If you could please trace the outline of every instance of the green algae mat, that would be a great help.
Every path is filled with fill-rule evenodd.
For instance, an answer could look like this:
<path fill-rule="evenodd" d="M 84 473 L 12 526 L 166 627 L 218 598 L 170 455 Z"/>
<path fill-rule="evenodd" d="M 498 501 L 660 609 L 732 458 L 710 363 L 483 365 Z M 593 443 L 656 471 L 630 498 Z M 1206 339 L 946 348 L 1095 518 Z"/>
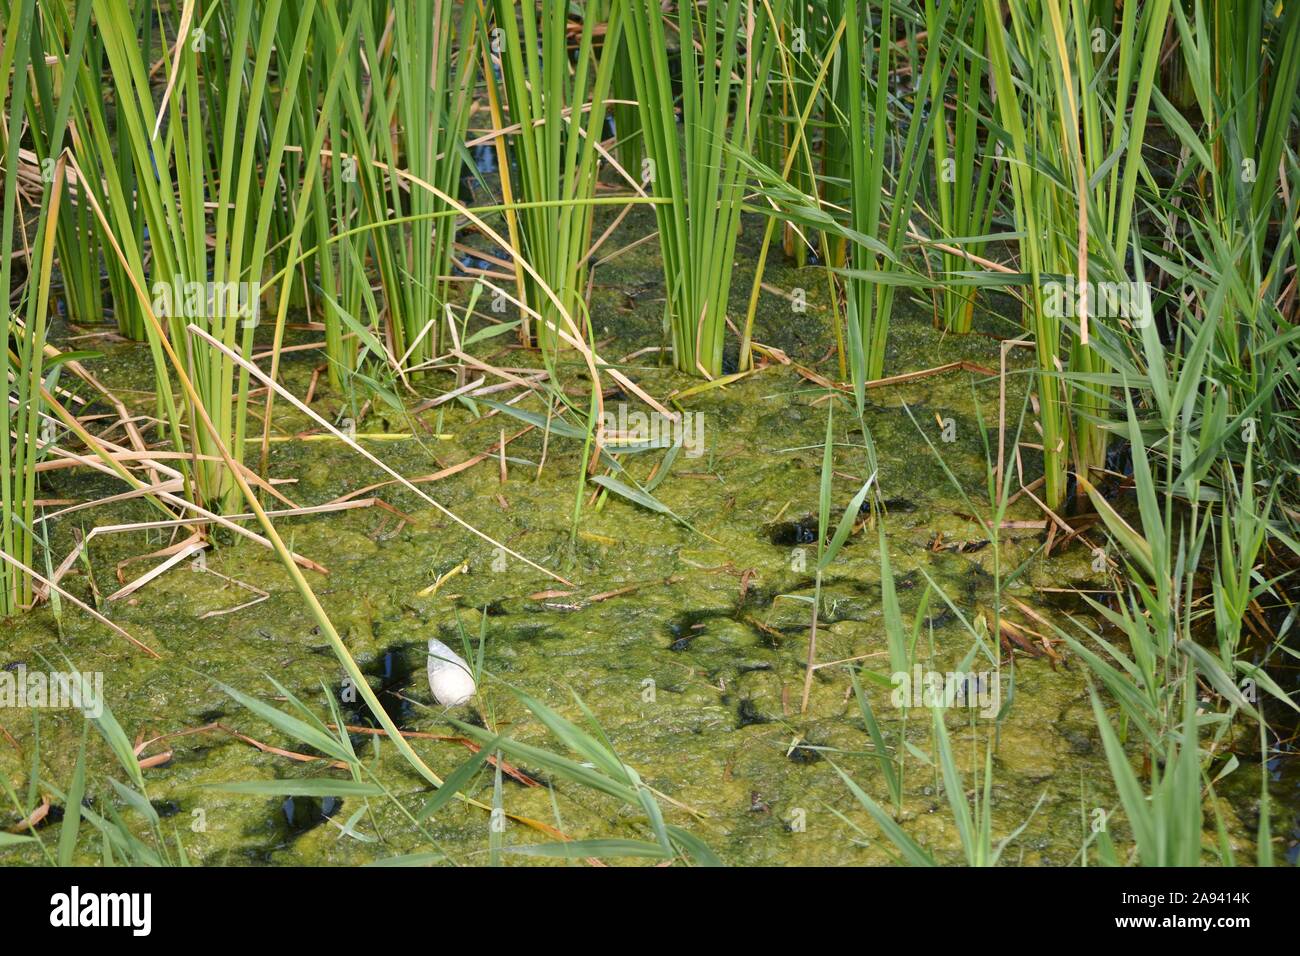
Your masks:
<path fill-rule="evenodd" d="M 1010 505 L 997 559 L 969 511 L 987 502 L 988 431 L 1001 400 L 1019 408 L 1025 380 L 1008 373 L 1008 397 L 999 397 L 999 345 L 991 336 L 945 337 L 917 313 L 894 339 L 907 367 L 970 364 L 870 391 L 863 422 L 844 412 L 832 422 L 832 527 L 866 480 L 863 425 L 874 443 L 881 513 L 873 520 L 865 504 L 818 586 L 815 570 L 827 416 L 826 393 L 794 364 L 774 363 L 731 385 L 682 399 L 695 427 L 660 479 L 661 451 L 623 456 L 628 478 L 652 490 L 660 511 L 588 484 L 576 533 L 571 519 L 582 443 L 479 406 L 479 416 L 455 402 L 410 417 L 376 407 L 356 429 L 364 445 L 406 477 L 455 472 L 421 487 L 479 531 L 571 581 L 563 585 L 464 530 L 336 440 L 285 440 L 271 444 L 270 473 L 299 507 L 376 497 L 381 505 L 277 519 L 287 544 L 324 570 L 307 572 L 314 590 L 385 708 L 429 767 L 445 778 L 475 758 L 477 728 L 553 752 L 565 749 L 518 692 L 599 733 L 618 759 L 636 771 L 665 816 L 729 864 L 877 864 L 900 857 L 840 774 L 894 812 L 900 827 L 939 862 L 963 860 L 960 830 L 946 803 L 930 715 L 921 698 L 925 675 L 967 671 L 997 681 L 949 711 L 947 730 L 958 771 L 990 786 L 991 831 L 1010 863 L 1072 864 L 1117 804 L 1082 668 L 1049 626 L 1099 622 L 1073 591 L 1103 585 L 1090 550 L 1076 546 L 1045 557 L 1042 512 L 1026 499 Z M 509 851 L 557 840 L 631 840 L 645 834 L 646 814 L 543 763 L 509 755 L 471 769 L 463 794 L 414 824 L 434 791 L 383 736 L 271 551 L 223 531 L 201 559 L 188 557 L 122 598 L 106 597 L 163 559 L 138 560 L 180 539 L 161 529 L 95 537 L 62 583 L 159 655 L 155 659 L 67 603 L 8 621 L 3 665 L 10 674 L 65 666 L 103 676 L 103 699 L 131 745 L 163 838 L 201 864 L 352 864 L 390 860 L 535 863 L 545 859 Z M 38 764 L 40 779 L 65 789 L 75 773 L 85 723 L 77 710 L 1 711 L 0 776 L 21 796 Z M 327 724 L 340 715 L 358 757 L 383 783 L 387 796 L 365 795 L 331 759 L 235 700 L 220 684 L 283 709 L 290 694 Z M 449 711 L 434 702 L 424 671 L 430 636 L 462 651 L 479 673 L 479 696 Z M 51 549 L 66 554 L 91 527 L 155 518 L 144 504 L 128 500 L 51 521 Z M 878 528 L 883 526 L 891 583 L 911 640 L 907 680 L 892 687 Z M 102 808 L 125 778 L 103 735 L 90 732 L 86 752 L 86 807 Z M 107 384 L 146 410 L 148 365 L 125 345 L 93 363 Z M 113 493 L 113 481 L 64 470 L 50 475 L 48 494 L 74 502 Z M 1228 840 L 1248 851 L 1251 787 L 1220 794 Z M 624 370 L 651 395 L 664 396 L 692 381 L 634 359 Z M 41 784 L 47 808 L 36 829 L 52 847 L 66 806 Z M 289 388 L 302 395 L 315 365 L 306 357 L 285 363 Z M 100 836 L 85 825 L 73 859 L 101 859 Z M 818 594 L 815 665 L 802 709 L 813 601 Z M 39 862 L 42 850 L 30 844 L 0 849 L 4 863 Z M 999 641 L 989 633 L 999 574 L 1007 621 Z M 286 409 L 276 431 L 291 437 L 312 423 Z M 342 398 L 322 393 L 317 411 L 343 415 Z M 500 350 L 496 364 L 526 364 L 528 353 Z M 147 833 L 146 815 L 126 807 L 123 821 Z M 880 769 L 882 755 L 897 768 L 896 792 Z M 617 419 L 622 396 L 606 396 L 606 409 Z M 796 357 L 819 350 L 784 341 Z"/>

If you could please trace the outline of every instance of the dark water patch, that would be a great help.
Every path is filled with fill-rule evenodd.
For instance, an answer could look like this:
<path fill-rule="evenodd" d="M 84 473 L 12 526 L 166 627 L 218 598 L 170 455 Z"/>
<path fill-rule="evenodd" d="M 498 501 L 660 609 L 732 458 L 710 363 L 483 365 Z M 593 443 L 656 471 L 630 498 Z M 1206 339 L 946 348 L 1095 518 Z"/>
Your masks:
<path fill-rule="evenodd" d="M 896 591 L 903 591 L 910 590 L 916 587 L 919 582 L 921 577 L 920 572 L 916 570 L 912 570 L 903 574 L 894 576 L 894 586 Z"/>
<path fill-rule="evenodd" d="M 757 724 L 770 723 L 770 718 L 762 714 L 752 700 L 748 698 L 742 698 L 739 702 L 737 708 L 737 729 Z"/>
<path fill-rule="evenodd" d="M 958 619 L 952 609 L 946 606 L 939 613 L 928 616 L 926 622 L 928 627 L 937 630 Z"/>
<path fill-rule="evenodd" d="M 919 508 L 916 502 L 911 499 L 900 497 L 895 497 L 882 500 L 880 504 L 887 513 L 899 514 L 916 512 Z M 873 502 L 872 496 L 868 495 L 859 507 L 859 515 L 865 515 L 870 514 Z"/>
<path fill-rule="evenodd" d="M 1107 447 L 1104 466 L 1106 471 L 1097 482 L 1097 490 L 1106 500 L 1115 501 L 1128 489 L 1132 487 L 1133 469 L 1133 460 L 1131 444 L 1128 440 L 1112 438 Z"/>
<path fill-rule="evenodd" d="M 819 762 L 824 759 L 820 752 L 819 745 L 807 741 L 796 745 L 789 750 L 787 757 L 791 762 L 801 765 L 809 765 Z"/>
<path fill-rule="evenodd" d="M 769 541 L 774 545 L 785 547 L 816 543 L 818 535 L 818 518 L 812 515 L 805 515 L 797 518 L 787 519 L 768 526 L 766 530 Z"/>
<path fill-rule="evenodd" d="M 34 830 L 39 831 L 48 827 L 52 824 L 61 821 L 64 817 L 65 811 L 62 806 L 55 804 L 51 804 L 43 817 L 31 828 L 24 826 L 19 830 L 13 831 L 23 834 L 30 833 Z"/>
<path fill-rule="evenodd" d="M 1072 471 L 1067 473 L 1063 504 L 1059 510 L 1067 517 L 1071 517 L 1081 515 L 1091 508 L 1090 504 L 1085 504 L 1087 498 L 1081 498 L 1076 474 Z"/>
<path fill-rule="evenodd" d="M 523 765 L 511 765 L 523 776 L 535 782 L 545 789 L 554 786 L 554 779 L 541 772 Z M 521 789 L 532 789 L 528 784 L 512 775 L 503 771 L 502 777 L 503 785 L 512 785 Z"/>
<path fill-rule="evenodd" d="M 458 276 L 470 275 L 472 270 L 483 271 L 491 271 L 494 267 L 493 263 L 481 257 L 468 253 L 453 259 L 452 274 Z"/>
<path fill-rule="evenodd" d="M 391 645 L 362 667 L 362 671 L 368 676 L 375 677 L 381 682 L 380 689 L 389 690 L 408 681 L 411 675 L 425 664 L 423 658 L 427 657 L 427 645 L 416 642 L 405 642 Z"/>
<path fill-rule="evenodd" d="M 155 800 L 150 802 L 159 817 L 164 819 L 172 817 L 176 815 L 180 812 L 181 808 L 180 804 L 173 800 Z"/>
<path fill-rule="evenodd" d="M 458 192 L 458 199 L 465 204 L 473 204 L 479 191 L 490 192 L 488 185 L 484 179 L 485 175 L 490 176 L 498 172 L 497 152 L 493 143 L 482 143 L 469 148 L 469 162 L 465 171 L 460 178 Z"/>
<path fill-rule="evenodd" d="M 978 564 L 971 562 L 967 566 L 963 576 L 963 586 L 967 594 L 972 600 L 982 592 L 985 592 L 992 588 L 995 582 L 993 576 Z"/>
<path fill-rule="evenodd" d="M 423 674 L 427 663 L 427 644 L 421 641 L 392 644 L 368 661 L 360 662 L 362 671 L 384 710 L 399 728 L 405 730 L 415 715 L 415 705 L 406 698 L 416 680 L 417 674 Z M 355 688 L 345 687 L 341 693 L 341 702 L 346 720 L 350 724 L 374 727 L 377 723 L 369 707 L 360 697 Z"/>
<path fill-rule="evenodd" d="M 668 647 L 669 650 L 675 652 L 681 652 L 688 649 L 692 640 L 699 636 L 698 633 L 692 633 L 675 639 Z"/>
<path fill-rule="evenodd" d="M 483 143 L 471 148 L 470 153 L 474 168 L 481 173 L 494 173 L 498 171 L 498 154 L 493 144 Z"/>
<path fill-rule="evenodd" d="M 297 837 L 315 828 L 338 813 L 344 804 L 342 798 L 329 796 L 319 798 L 299 796 L 285 797 L 280 807 L 282 818 L 282 828 L 289 837 Z"/>
<path fill-rule="evenodd" d="M 885 499 L 882 503 L 887 512 L 902 513 L 911 513 L 918 510 L 918 505 L 910 499 L 898 497 Z"/>

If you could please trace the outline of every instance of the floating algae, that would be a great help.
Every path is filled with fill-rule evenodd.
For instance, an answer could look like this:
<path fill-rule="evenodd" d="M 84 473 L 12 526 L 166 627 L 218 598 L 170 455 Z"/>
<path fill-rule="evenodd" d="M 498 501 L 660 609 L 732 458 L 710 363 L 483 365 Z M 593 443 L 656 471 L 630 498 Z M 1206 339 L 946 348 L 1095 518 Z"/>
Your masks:
<path fill-rule="evenodd" d="M 691 824 L 730 863 L 883 863 L 892 857 L 829 763 L 842 767 L 881 802 L 888 799 L 844 668 L 816 670 L 807 715 L 798 714 L 817 543 L 804 518 L 816 513 L 824 410 L 794 371 L 776 366 L 690 403 L 704 417 L 705 457 L 679 460 L 654 495 L 701 534 L 612 496 L 586 509 L 572 555 L 573 593 L 535 598 L 563 588 L 453 528 L 443 516 L 395 485 L 378 493 L 411 519 L 393 534 L 393 522 L 370 508 L 278 522 L 293 548 L 329 567 L 312 584 L 351 651 L 404 731 L 459 738 L 420 678 L 430 636 L 456 647 L 467 634 L 488 676 L 475 704 L 522 741 L 553 746 L 555 740 L 496 682 L 505 681 L 581 722 L 572 692 L 592 711 L 619 754 L 651 786 L 699 814 Z M 387 801 L 371 801 L 382 844 L 340 838 L 338 826 L 314 825 L 355 811 L 304 804 L 288 821 L 283 799 L 224 793 L 208 784 L 321 775 L 322 769 L 248 744 L 297 749 L 195 671 L 264 699 L 274 695 L 267 674 L 322 714 L 327 691 L 344 705 L 345 720 L 370 724 L 350 700 L 344 675 L 270 551 L 220 537 L 207 567 L 269 592 L 267 601 L 227 615 L 205 616 L 245 600 L 226 580 L 181 566 L 110 609 L 114 620 L 164 655 L 152 661 L 100 626 L 64 610 L 61 639 L 47 610 L 13 620 L 6 655 L 16 661 L 68 654 L 81 670 L 104 672 L 106 701 L 132 740 L 206 727 L 149 749 L 171 757 L 145 771 L 150 797 L 174 805 L 188 853 L 197 862 L 356 863 L 428 848 Z M 908 402 L 922 427 L 938 413 L 957 422 L 957 441 L 939 446 L 957 476 L 982 476 L 985 465 L 973 401 L 996 402 L 996 383 L 959 371 L 873 392 L 865 421 L 877 446 L 894 583 L 909 621 L 932 578 L 967 619 L 994 600 L 990 553 L 932 550 L 936 532 L 953 542 L 978 537 L 961 500 L 902 405 Z M 1081 669 L 1018 653 L 1004 656 L 1004 671 L 1014 670 L 1014 700 L 1000 725 L 994 761 L 994 833 L 1011 832 L 1046 795 L 1014 849 L 1016 862 L 1065 864 L 1074 859 L 1089 828 L 1079 808 L 1115 805 Z M 556 569 L 568 558 L 575 445 L 553 437 L 544 470 L 511 463 L 504 484 L 494 463 L 473 467 L 431 487 L 439 500 L 485 532 Z M 822 661 L 860 660 L 868 670 L 888 673 L 877 544 L 872 533 L 852 536 L 825 577 L 818 655 Z M 291 492 L 300 504 L 320 503 L 381 479 L 337 443 L 283 443 L 272 446 L 271 473 L 300 479 Z M 1092 581 L 1087 553 L 1035 558 L 1040 532 L 1015 529 L 1003 541 L 1004 568 L 1032 559 L 1014 594 L 1059 621 L 1060 611 L 1031 588 Z M 901 825 L 944 861 L 960 860 L 959 842 L 933 773 L 917 768 L 904 779 Z M 464 460 L 498 439 L 498 425 L 449 408 L 441 428 L 456 437 L 432 450 L 416 440 L 386 444 L 382 457 L 404 474 L 428 473 L 431 453 L 443 462 Z M 948 605 L 931 595 L 918 659 L 935 671 L 956 668 L 972 643 Z M 70 780 L 82 729 L 79 714 L 41 713 L 42 761 L 52 781 Z M 452 801 L 427 826 L 448 854 L 472 859 L 484 843 L 485 814 Z M 87 572 L 107 589 L 118 561 L 152 549 L 142 536 L 96 539 L 89 571 L 75 571 L 67 586 L 88 596 Z M 568 831 L 604 834 L 635 822 L 607 819 L 590 795 L 562 782 L 554 784 Z M 387 745 L 358 730 L 353 746 L 376 753 L 380 775 L 409 801 L 427 787 Z M 929 750 L 926 715 L 903 722 L 882 688 L 866 688 L 886 737 Z M 919 316 L 894 336 L 901 363 L 932 359 L 947 347 Z M 550 796 L 507 777 L 503 800 L 508 812 L 549 820 Z M 418 753 L 445 777 L 469 754 L 453 740 L 415 740 Z M 102 478 L 53 473 L 50 493 L 81 498 L 108 490 Z M 846 424 L 843 472 L 834 476 L 833 501 L 847 503 L 860 481 Z M 1249 847 L 1250 796 L 1224 801 L 1234 844 Z M 148 371 L 114 356 L 102 360 L 104 376 L 129 387 Z M 684 381 L 670 371 L 642 366 L 634 379 L 656 395 Z M 996 342 L 971 336 L 959 342 L 962 357 L 996 364 Z M 29 767 L 12 747 L 0 747 L 0 772 L 21 787 Z M 512 459 L 539 462 L 542 437 L 531 433 L 511 444 Z M 149 517 L 143 505 L 129 502 L 101 509 L 100 522 Z M 51 547 L 66 554 L 79 523 L 57 521 Z M 973 740 L 969 712 L 957 711 L 949 724 L 954 741 Z M 34 739 L 26 714 L 3 722 L 22 747 Z M 289 361 L 286 378 L 300 394 L 310 370 L 308 361 Z M 92 734 L 91 766 L 111 769 L 111 758 Z M 421 597 L 437 578 L 467 561 L 469 570 Z M 638 455 L 626 466 L 641 480 L 654 462 Z M 35 860 L 29 847 L 0 850 L 7 860 Z M 468 795 L 491 800 L 490 774 Z"/>

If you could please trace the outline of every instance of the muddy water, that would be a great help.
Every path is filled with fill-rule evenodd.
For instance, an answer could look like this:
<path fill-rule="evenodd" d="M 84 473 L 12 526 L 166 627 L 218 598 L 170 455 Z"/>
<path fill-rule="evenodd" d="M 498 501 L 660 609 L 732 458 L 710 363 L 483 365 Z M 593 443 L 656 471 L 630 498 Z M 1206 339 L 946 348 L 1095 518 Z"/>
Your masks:
<path fill-rule="evenodd" d="M 800 714 L 810 606 L 815 561 L 815 519 L 826 410 L 820 391 L 787 367 L 770 367 L 729 388 L 690 398 L 683 406 L 703 416 L 703 453 L 679 457 L 654 494 L 695 530 L 614 497 L 584 503 L 579 535 L 569 544 L 580 447 L 553 436 L 539 476 L 543 437 L 535 430 L 510 444 L 505 482 L 495 458 L 425 488 L 472 525 L 576 583 L 567 589 L 465 532 L 407 490 L 390 485 L 376 493 L 410 518 L 399 527 L 379 508 L 282 520 L 279 527 L 292 547 L 329 568 L 309 579 L 349 647 L 403 730 L 454 734 L 423 677 L 425 640 L 437 635 L 455 647 L 484 633 L 487 681 L 479 701 L 451 716 L 503 728 L 526 741 L 556 745 L 501 684 L 510 682 L 578 721 L 574 692 L 590 707 L 622 758 L 652 786 L 695 812 L 667 807 L 669 820 L 693 829 L 729 864 L 887 863 L 893 851 L 839 779 L 833 761 L 883 804 L 889 799 L 843 665 L 817 670 L 807 714 Z M 152 661 L 101 626 L 66 608 L 60 627 L 47 609 L 6 623 L 1 665 L 68 657 L 82 671 L 103 671 L 107 702 L 130 737 L 144 740 L 214 723 L 271 746 L 304 750 L 238 706 L 208 677 L 270 700 L 269 674 L 323 716 L 326 694 L 341 695 L 342 671 L 271 552 L 221 535 L 206 565 L 223 577 L 178 567 L 110 608 L 114 620 L 163 655 Z M 994 557 L 916 424 L 926 431 L 977 507 L 984 502 L 985 451 L 979 424 L 996 419 L 997 385 L 978 373 L 952 372 L 870 392 L 865 422 L 878 451 L 895 583 L 909 623 L 930 577 L 970 621 L 993 603 Z M 373 843 L 341 833 L 357 801 L 232 795 L 207 788 L 226 781 L 339 775 L 255 747 L 217 727 L 150 746 L 171 758 L 145 771 L 149 795 L 197 863 L 357 863 L 432 849 L 385 800 L 358 827 Z M 947 725 L 967 772 L 994 738 L 993 833 L 997 840 L 1034 816 L 1005 854 L 1008 862 L 1066 864 L 1076 860 L 1096 807 L 1116 806 L 1079 665 L 1018 652 L 1001 655 L 1006 714 L 1000 723 L 954 709 Z M 817 660 L 865 659 L 867 668 L 888 674 L 876 536 L 854 535 L 825 575 Z M 889 745 L 909 744 L 901 824 L 942 861 L 960 861 L 960 844 L 934 769 L 918 755 L 933 752 L 928 719 L 892 707 L 887 688 L 866 688 Z M 657 264 L 622 259 L 602 269 L 593 310 L 608 358 L 642 347 L 662 308 Z M 274 445 L 270 469 L 296 503 L 316 505 L 385 477 L 333 441 Z M 571 784 L 527 788 L 505 779 L 506 811 L 554 822 L 575 837 L 641 836 L 635 815 Z M 377 443 L 371 448 L 407 476 L 427 474 L 475 455 L 523 425 L 502 416 L 482 420 L 449 406 L 439 426 L 450 437 Z M 960 358 L 996 368 L 999 346 L 990 335 L 943 339 L 922 308 L 905 302 L 892 345 L 891 370 L 923 368 Z M 1033 558 L 1011 593 L 1059 621 L 1064 611 L 1037 589 L 1090 583 L 1086 552 L 1036 559 L 1039 531 L 1009 530 L 1001 545 L 1004 570 Z M 766 301 L 756 337 L 812 365 L 829 347 L 823 289 L 809 281 L 809 313 L 792 316 L 783 300 Z M 116 564 L 167 543 L 136 533 L 97 539 L 66 585 L 80 598 L 117 589 Z M 488 816 L 454 802 L 431 822 L 438 847 L 460 864 L 487 860 Z M 932 597 L 916 659 L 937 671 L 957 667 L 974 639 L 942 600 Z M 76 713 L 42 712 L 39 745 L 42 773 L 63 788 L 71 777 L 82 724 Z M 0 711 L 0 775 L 23 794 L 37 741 L 30 712 Z M 141 349 L 118 349 L 94 364 L 109 385 L 147 412 L 148 361 Z M 867 476 L 856 420 L 836 417 L 836 516 Z M 388 746 L 357 734 L 356 744 L 409 809 L 421 806 L 429 789 Z M 55 554 L 67 554 L 79 529 L 154 516 L 135 503 L 72 514 L 51 529 Z M 49 497 L 92 498 L 119 491 L 109 480 L 58 471 L 45 488 Z M 456 742 L 415 741 L 426 762 L 445 776 L 470 755 Z M 107 775 L 123 779 L 102 741 L 91 734 L 91 795 L 108 799 Z M 628 374 L 658 397 L 689 382 L 668 370 L 633 363 Z M 1248 802 L 1223 801 L 1234 842 L 1249 852 Z M 314 360 L 295 352 L 285 377 L 302 394 Z M 410 422 L 376 412 L 359 430 L 408 432 Z M 644 480 L 661 456 L 656 452 L 626 458 L 632 476 Z M 270 594 L 256 606 L 220 615 L 254 596 L 230 581 L 246 582 Z M 0 850 L 0 862 L 36 862 L 35 849 Z M 93 862 L 99 849 L 84 826 L 79 856 Z M 472 795 L 491 801 L 492 776 L 481 774 Z M 343 703 L 349 722 L 374 724 L 363 708 Z M 504 365 L 536 361 L 504 349 L 492 357 Z M 288 434 L 307 424 L 284 413 L 276 422 Z M 340 396 L 325 394 L 316 404 L 331 413 L 341 408 Z M 506 844 L 540 839 L 512 825 Z M 1013 381 L 1009 405 L 1020 409 L 1023 377 Z M 799 287 L 798 273 L 773 279 L 784 290 Z M 48 842 L 56 833 L 57 808 L 41 830 Z M 431 596 L 419 592 L 461 565 Z M 952 419 L 952 443 L 939 440 L 944 419 Z M 1011 518 L 1039 517 L 1017 504 Z"/>

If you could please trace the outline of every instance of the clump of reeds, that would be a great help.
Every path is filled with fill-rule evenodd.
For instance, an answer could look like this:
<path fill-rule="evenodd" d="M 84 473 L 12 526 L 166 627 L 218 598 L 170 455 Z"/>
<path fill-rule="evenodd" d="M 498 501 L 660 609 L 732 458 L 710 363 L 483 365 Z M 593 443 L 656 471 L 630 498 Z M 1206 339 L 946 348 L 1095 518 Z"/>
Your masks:
<path fill-rule="evenodd" d="M 681 370 L 714 378 L 722 373 L 723 344 L 746 172 L 740 157 L 753 149 L 777 46 L 785 3 L 725 2 L 718 0 L 678 5 L 675 26 L 682 89 L 680 126 L 671 85 L 670 51 L 665 26 L 667 15 L 656 0 L 623 0 L 624 26 L 639 104 L 650 191 L 668 202 L 655 206 L 667 299 L 665 321 L 671 330 L 675 365 Z"/>
<path fill-rule="evenodd" d="M 993 137 L 988 132 L 988 117 L 993 107 L 987 91 L 986 26 L 984 8 L 977 4 L 964 5 L 959 14 L 949 18 L 949 35 L 939 31 L 940 5 L 936 0 L 926 0 L 927 43 L 944 45 L 951 60 L 951 99 L 937 72 L 941 65 L 938 57 L 931 60 L 934 111 L 932 155 L 934 172 L 934 192 L 939 234 L 945 246 L 939 258 L 945 278 L 970 269 L 972 261 L 985 252 L 1004 181 Z M 941 290 L 942 321 L 949 330 L 965 334 L 971 330 L 978 288 L 947 281 Z"/>
<path fill-rule="evenodd" d="M 584 17 L 573 61 L 569 62 L 568 5 L 553 2 L 518 5 L 498 0 L 493 5 L 496 18 L 486 25 L 489 49 L 502 80 L 490 79 L 508 113 L 515 164 L 501 173 L 511 181 L 510 195 L 526 206 L 516 213 L 518 250 L 533 265 L 535 273 L 518 270 L 524 301 L 539 318 L 537 341 L 552 352 L 562 342 L 556 331 L 585 313 L 585 278 L 592 223 L 607 100 L 621 49 L 621 20 L 615 8 L 597 45 L 594 20 Z"/>
<path fill-rule="evenodd" d="M 0 413 L 0 553 L 0 616 L 8 616 L 33 603 L 32 572 L 35 562 L 37 466 L 48 453 L 54 434 L 44 397 L 57 380 L 55 363 L 47 363 L 46 350 L 51 314 L 51 291 L 56 249 L 61 235 L 65 240 L 67 220 L 61 216 L 67 178 L 65 159 L 46 155 L 48 176 L 40 176 L 34 246 L 25 249 L 27 229 L 20 206 L 19 162 L 22 130 L 30 118 L 26 108 L 33 103 L 27 80 L 30 53 L 42 50 L 41 42 L 30 42 L 39 25 L 31 3 L 10 12 L 0 58 L 0 74 L 24 78 L 11 88 L 8 117 L 2 135 L 4 170 L 0 210 L 0 288 L 6 289 L 5 332 L 0 366 L 5 393 Z M 50 111 L 46 148 L 62 139 L 71 97 L 66 85 L 53 100 L 48 85 L 40 102 Z M 14 265 L 20 258 L 27 274 L 12 305 L 9 297 Z M 32 76 L 49 80 L 43 62 L 32 70 Z M 25 247 L 14 248 L 20 236 Z M 84 40 L 84 20 L 80 36 Z"/>

